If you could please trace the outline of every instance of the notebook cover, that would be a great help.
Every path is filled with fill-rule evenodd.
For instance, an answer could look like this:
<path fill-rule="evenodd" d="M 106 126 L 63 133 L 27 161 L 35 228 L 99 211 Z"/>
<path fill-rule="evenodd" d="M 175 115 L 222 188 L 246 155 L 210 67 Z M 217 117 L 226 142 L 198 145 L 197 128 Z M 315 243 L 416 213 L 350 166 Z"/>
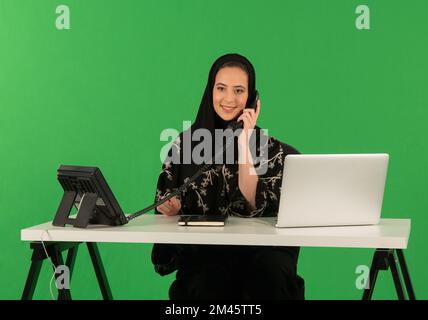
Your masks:
<path fill-rule="evenodd" d="M 179 219 L 178 224 L 184 226 L 224 226 L 227 219 L 227 216 L 223 215 L 182 215 Z"/>

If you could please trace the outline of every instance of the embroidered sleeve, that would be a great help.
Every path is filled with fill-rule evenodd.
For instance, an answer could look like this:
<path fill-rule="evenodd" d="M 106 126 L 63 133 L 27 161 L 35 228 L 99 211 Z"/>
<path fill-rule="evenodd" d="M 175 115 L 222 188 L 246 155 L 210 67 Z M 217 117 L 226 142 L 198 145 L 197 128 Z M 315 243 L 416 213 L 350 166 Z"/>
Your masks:
<path fill-rule="evenodd" d="M 255 201 L 256 207 L 253 211 L 249 209 L 249 204 L 239 189 L 239 187 L 236 187 L 233 197 L 233 204 L 231 208 L 234 215 L 245 217 L 274 216 L 278 214 L 284 164 L 284 160 L 286 155 L 286 151 L 278 140 L 270 137 L 268 141 L 268 157 L 263 157 L 259 164 L 255 166 L 256 172 L 260 173 L 256 189 L 256 197 Z"/>
<path fill-rule="evenodd" d="M 162 166 L 159 176 L 156 190 L 155 201 L 158 201 L 162 198 L 166 196 L 170 193 L 174 191 L 179 187 L 178 182 L 178 175 L 179 177 L 178 169 L 178 165 L 174 163 L 173 159 L 179 159 L 180 151 L 180 136 L 173 143 L 169 151 L 168 156 Z M 155 211 L 156 214 L 160 214 L 156 209 Z M 181 202 L 181 198 L 179 195 L 178 198 Z"/>

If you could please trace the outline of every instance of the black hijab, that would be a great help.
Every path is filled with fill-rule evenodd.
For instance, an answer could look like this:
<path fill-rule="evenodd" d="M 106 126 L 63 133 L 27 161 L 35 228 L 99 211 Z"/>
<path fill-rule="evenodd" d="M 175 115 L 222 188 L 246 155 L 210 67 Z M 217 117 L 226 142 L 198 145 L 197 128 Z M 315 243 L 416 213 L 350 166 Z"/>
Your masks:
<path fill-rule="evenodd" d="M 214 135 L 214 129 L 225 129 L 227 125 L 227 122 L 220 118 L 214 110 L 212 93 L 213 91 L 216 76 L 219 70 L 226 64 L 236 62 L 244 66 L 246 70 L 245 70 L 248 76 L 248 94 L 247 105 L 255 99 L 256 81 L 254 68 L 250 61 L 242 55 L 236 54 L 226 54 L 217 59 L 212 66 L 209 73 L 208 80 L 199 108 L 196 119 L 192 127 L 194 129 L 204 128 L 209 130 Z"/>
<path fill-rule="evenodd" d="M 223 146 L 223 141 L 217 141 L 215 133 L 215 129 L 227 129 L 229 121 L 225 121 L 215 112 L 213 104 L 213 90 L 215 83 L 215 79 L 218 71 L 224 67 L 231 66 L 235 66 L 244 67 L 248 77 L 248 95 L 246 107 L 255 99 L 256 93 L 256 86 L 255 71 L 253 66 L 249 60 L 243 56 L 238 54 L 227 54 L 218 58 L 213 64 L 210 70 L 207 83 L 205 89 L 199 108 L 195 121 L 191 127 L 191 131 L 193 132 L 198 129 L 207 129 L 211 134 L 212 140 L 212 156 L 214 156 L 216 150 L 221 150 Z M 238 159 L 238 154 L 237 139 L 235 138 L 234 159 Z M 191 149 L 187 151 L 190 153 L 199 142 L 195 141 L 190 141 Z M 223 160 L 217 160 L 219 161 L 225 161 L 226 154 L 223 154 Z M 196 170 L 193 167 L 191 171 Z M 232 64 L 237 62 L 237 65 Z M 260 128 L 254 128 L 257 130 Z"/>

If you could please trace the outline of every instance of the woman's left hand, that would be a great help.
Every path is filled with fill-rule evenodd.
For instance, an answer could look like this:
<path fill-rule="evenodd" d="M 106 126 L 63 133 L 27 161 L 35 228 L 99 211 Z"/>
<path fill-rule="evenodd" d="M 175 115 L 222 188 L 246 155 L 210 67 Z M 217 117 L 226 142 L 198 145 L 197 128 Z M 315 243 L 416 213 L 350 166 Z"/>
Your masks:
<path fill-rule="evenodd" d="M 257 120 L 260 113 L 260 100 L 258 100 L 257 103 L 256 109 L 251 108 L 247 108 L 243 109 L 243 113 L 237 120 L 238 122 L 241 121 L 243 122 L 243 127 L 244 131 L 248 132 L 249 129 L 254 129 L 256 125 Z"/>

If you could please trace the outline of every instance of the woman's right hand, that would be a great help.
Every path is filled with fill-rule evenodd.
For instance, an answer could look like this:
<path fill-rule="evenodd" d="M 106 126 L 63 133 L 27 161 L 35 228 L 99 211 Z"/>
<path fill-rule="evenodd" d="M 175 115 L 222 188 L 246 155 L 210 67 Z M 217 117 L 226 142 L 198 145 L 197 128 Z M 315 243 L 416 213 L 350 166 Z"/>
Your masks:
<path fill-rule="evenodd" d="M 173 197 L 164 203 L 157 207 L 156 206 L 157 211 L 163 214 L 168 216 L 172 216 L 177 215 L 181 208 L 181 204 L 180 200 L 177 199 L 177 197 Z"/>

